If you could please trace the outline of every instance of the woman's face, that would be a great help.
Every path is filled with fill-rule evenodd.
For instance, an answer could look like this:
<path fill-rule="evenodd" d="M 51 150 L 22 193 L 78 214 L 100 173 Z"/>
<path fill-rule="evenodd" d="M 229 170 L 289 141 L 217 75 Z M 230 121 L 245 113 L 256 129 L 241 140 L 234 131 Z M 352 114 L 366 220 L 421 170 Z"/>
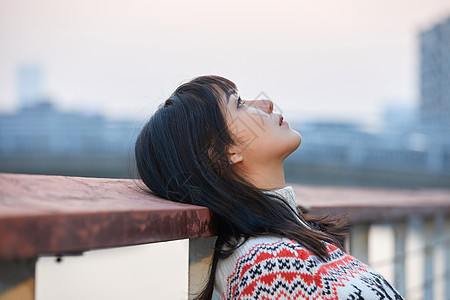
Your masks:
<path fill-rule="evenodd" d="M 241 100 L 239 95 L 236 93 L 230 96 L 228 101 L 223 102 L 225 119 L 232 136 L 237 145 L 231 147 L 230 151 L 238 154 L 243 157 L 243 161 L 248 165 L 250 163 L 257 163 L 267 164 L 278 161 L 282 161 L 300 146 L 301 142 L 301 135 L 289 127 L 291 126 L 283 119 L 282 114 L 273 114 L 273 103 L 269 100 Z"/>

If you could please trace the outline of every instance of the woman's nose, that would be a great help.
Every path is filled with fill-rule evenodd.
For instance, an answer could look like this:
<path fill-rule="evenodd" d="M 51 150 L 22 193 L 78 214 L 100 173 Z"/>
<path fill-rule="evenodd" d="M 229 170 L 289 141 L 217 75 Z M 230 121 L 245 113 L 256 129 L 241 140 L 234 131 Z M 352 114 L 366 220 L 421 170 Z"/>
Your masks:
<path fill-rule="evenodd" d="M 256 107 L 262 110 L 268 114 L 271 114 L 273 111 L 273 102 L 270 100 L 253 100 L 251 104 L 251 105 Z"/>

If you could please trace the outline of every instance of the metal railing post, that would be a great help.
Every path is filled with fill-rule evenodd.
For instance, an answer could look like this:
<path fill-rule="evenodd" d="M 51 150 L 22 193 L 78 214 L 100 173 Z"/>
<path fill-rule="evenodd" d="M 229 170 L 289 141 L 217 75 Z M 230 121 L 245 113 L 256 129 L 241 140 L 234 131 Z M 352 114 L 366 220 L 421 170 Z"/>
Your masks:
<path fill-rule="evenodd" d="M 444 271 L 443 278 L 444 276 L 445 296 L 445 300 L 450 299 L 450 215 L 447 215 L 445 219 L 445 239 L 444 248 L 445 254 Z"/>
<path fill-rule="evenodd" d="M 424 244 L 423 253 L 424 259 L 423 261 L 424 265 L 423 267 L 424 271 L 423 288 L 423 299 L 425 300 L 434 299 L 433 287 L 434 281 L 434 254 L 436 237 L 435 232 L 435 218 L 427 218 L 424 222 L 423 232 L 424 236 Z"/>
<path fill-rule="evenodd" d="M 351 254 L 357 258 L 362 262 L 368 264 L 369 260 L 368 254 L 369 232 L 370 225 L 361 223 L 353 225 L 351 229 L 350 246 L 350 250 Z"/>
<path fill-rule="evenodd" d="M 405 299 L 423 299 L 424 265 L 423 259 L 424 259 L 422 250 L 425 239 L 423 232 L 423 220 L 419 217 L 413 217 L 408 221 L 406 253 L 409 253 L 406 257 L 406 273 L 409 275 L 406 279 L 406 288 Z"/>
<path fill-rule="evenodd" d="M 393 224 L 394 234 L 394 283 L 395 287 L 399 292 L 400 294 L 404 295 L 406 291 L 406 282 L 405 278 L 406 274 L 405 272 L 406 240 L 406 230 L 407 226 L 404 220 Z"/>
<path fill-rule="evenodd" d="M 433 279 L 433 294 L 435 300 L 445 300 L 446 298 L 444 297 L 445 293 L 445 245 L 446 241 L 445 220 L 445 213 L 437 213 L 435 216 L 435 234 L 433 244 L 434 260 L 433 272 L 434 270 Z"/>

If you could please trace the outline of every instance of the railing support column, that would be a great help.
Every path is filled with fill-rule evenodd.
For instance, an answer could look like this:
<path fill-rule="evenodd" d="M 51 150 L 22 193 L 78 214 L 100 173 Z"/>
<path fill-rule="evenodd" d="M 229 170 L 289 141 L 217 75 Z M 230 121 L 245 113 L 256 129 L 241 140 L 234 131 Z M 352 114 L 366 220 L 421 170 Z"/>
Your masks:
<path fill-rule="evenodd" d="M 369 260 L 368 257 L 369 232 L 370 226 L 367 224 L 359 223 L 352 226 L 351 232 L 350 245 L 350 250 L 351 254 L 357 258 L 362 262 L 367 264 Z"/>
<path fill-rule="evenodd" d="M 36 258 L 24 259 L 5 261 L 0 260 L 0 299 L 10 299 L 33 300 L 35 299 L 35 270 Z"/>
<path fill-rule="evenodd" d="M 399 222 L 393 224 L 394 234 L 394 284 L 396 288 L 400 294 L 405 295 L 406 291 L 405 269 L 406 241 L 406 230 L 407 224 L 403 221 Z"/>
<path fill-rule="evenodd" d="M 215 245 L 216 237 L 210 237 L 206 238 L 197 238 L 189 240 L 189 299 L 194 299 L 203 289 L 208 281 L 212 260 Z"/>
<path fill-rule="evenodd" d="M 445 238 L 444 242 L 445 260 L 444 265 L 445 263 L 444 273 L 443 277 L 445 289 L 445 299 L 450 299 L 450 215 L 447 215 L 445 219 Z"/>
<path fill-rule="evenodd" d="M 407 236 L 407 242 L 406 251 L 408 254 L 406 257 L 406 272 L 408 275 L 406 282 L 406 289 L 405 298 L 415 300 L 423 299 L 424 291 L 423 292 L 424 272 L 424 263 L 423 248 L 425 240 L 423 226 L 423 220 L 418 217 L 413 217 L 408 221 Z"/>
<path fill-rule="evenodd" d="M 433 243 L 434 247 L 434 253 L 433 272 L 434 270 L 433 279 L 433 290 L 434 300 L 446 300 L 445 295 L 445 283 L 446 278 L 445 274 L 446 270 L 445 268 L 446 260 L 445 262 L 446 240 L 446 222 L 444 213 L 438 213 L 435 217 L 435 234 Z"/>
<path fill-rule="evenodd" d="M 423 230 L 424 236 L 424 246 L 423 250 L 424 260 L 424 265 L 423 298 L 425 300 L 434 299 L 433 290 L 434 268 L 433 264 L 434 260 L 434 250 L 436 240 L 435 229 L 435 218 L 425 219 Z"/>

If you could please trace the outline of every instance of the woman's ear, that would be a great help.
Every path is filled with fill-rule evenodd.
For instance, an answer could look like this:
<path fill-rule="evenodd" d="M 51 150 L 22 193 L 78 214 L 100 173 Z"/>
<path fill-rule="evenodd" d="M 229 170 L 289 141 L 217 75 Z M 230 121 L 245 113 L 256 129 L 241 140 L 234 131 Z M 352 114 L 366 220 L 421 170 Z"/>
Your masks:
<path fill-rule="evenodd" d="M 242 162 L 244 158 L 240 154 L 236 153 L 236 151 L 232 146 L 228 151 L 228 153 L 227 154 L 231 165 L 232 164 L 236 164 Z"/>
<path fill-rule="evenodd" d="M 243 157 L 241 155 L 234 153 L 236 154 L 233 154 L 229 156 L 229 160 L 231 164 L 236 164 L 243 161 Z"/>

